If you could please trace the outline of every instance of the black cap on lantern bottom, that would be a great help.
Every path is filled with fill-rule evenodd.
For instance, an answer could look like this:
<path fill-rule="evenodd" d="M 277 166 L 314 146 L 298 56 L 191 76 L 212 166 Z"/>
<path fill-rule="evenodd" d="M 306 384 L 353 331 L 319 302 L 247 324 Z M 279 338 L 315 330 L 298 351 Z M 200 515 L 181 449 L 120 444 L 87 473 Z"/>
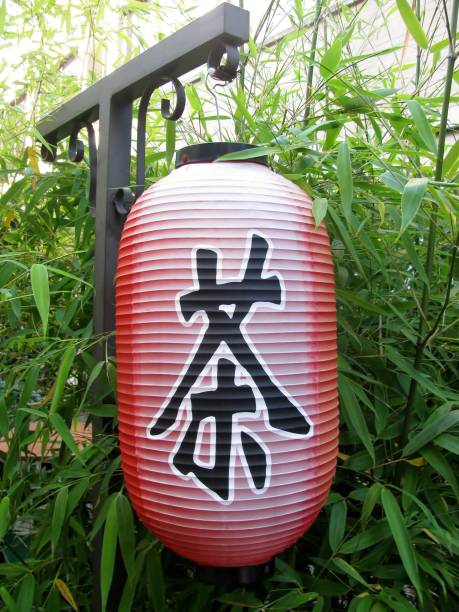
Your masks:
<path fill-rule="evenodd" d="M 196 578 L 201 581 L 209 584 L 231 586 L 247 586 L 261 581 L 268 578 L 272 575 L 274 567 L 274 561 L 272 560 L 267 563 L 255 566 L 235 567 L 218 567 L 196 566 Z"/>
<path fill-rule="evenodd" d="M 237 152 L 248 149 L 256 149 L 257 147 L 251 144 L 231 142 L 217 142 L 213 143 L 203 143 L 191 145 L 179 150 L 176 154 L 175 167 L 178 168 L 184 165 L 195 163 L 208 163 L 213 162 L 224 155 Z M 259 156 L 244 161 L 247 161 L 267 165 L 268 161 L 266 156 L 261 155 Z"/>

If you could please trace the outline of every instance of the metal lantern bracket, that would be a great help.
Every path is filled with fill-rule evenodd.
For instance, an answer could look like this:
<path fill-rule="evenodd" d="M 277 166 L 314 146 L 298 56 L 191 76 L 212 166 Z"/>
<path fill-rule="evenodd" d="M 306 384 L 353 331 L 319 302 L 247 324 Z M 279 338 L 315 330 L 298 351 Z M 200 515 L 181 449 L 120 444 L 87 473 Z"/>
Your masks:
<path fill-rule="evenodd" d="M 185 94 L 179 77 L 208 62 L 208 69 L 214 78 L 229 81 L 235 77 L 239 60 L 238 47 L 249 40 L 249 12 L 228 3 L 224 3 L 158 43 L 79 94 L 39 122 L 37 128 L 49 146 L 42 146 L 42 158 L 50 163 L 55 160 L 57 143 L 70 135 L 70 160 L 79 161 L 83 158 L 83 144 L 77 135 L 83 127 L 88 131 L 90 175 L 89 199 L 96 218 L 94 325 L 94 333 L 99 336 L 113 332 L 115 324 L 114 315 L 114 280 L 119 242 L 124 219 L 133 198 L 128 187 L 130 182 L 132 107 L 134 101 L 140 97 L 137 138 L 136 198 L 143 192 L 145 167 L 145 126 L 149 100 L 154 90 L 168 82 L 172 83 L 176 93 L 176 107 L 171 110 L 169 100 L 161 100 L 161 112 L 166 119 L 176 120 L 181 116 L 185 103 Z M 99 120 L 99 145 L 97 151 L 92 123 Z M 105 347 L 98 345 L 97 350 L 99 359 L 105 358 Z M 111 340 L 108 353 L 114 353 Z"/>
<path fill-rule="evenodd" d="M 95 258 L 94 335 L 110 337 L 107 343 L 96 343 L 95 355 L 99 362 L 114 353 L 113 332 L 115 327 L 114 282 L 119 244 L 123 223 L 133 198 L 130 187 L 131 139 L 133 102 L 140 98 L 137 137 L 136 198 L 143 192 L 145 179 L 145 128 L 148 105 L 154 90 L 166 83 L 172 83 L 176 94 L 176 106 L 171 110 L 169 100 L 161 100 L 161 113 L 166 119 L 177 120 L 183 112 L 185 105 L 185 92 L 178 78 L 207 62 L 209 75 L 218 80 L 229 81 L 235 78 L 239 62 L 239 46 L 249 40 L 249 11 L 224 2 L 216 8 L 161 41 L 76 96 L 39 122 L 36 128 L 49 146 L 42 146 L 42 159 L 48 162 L 55 161 L 58 142 L 70 136 L 69 158 L 77 163 L 83 159 L 84 147 L 77 134 L 83 129 L 87 129 L 89 150 L 90 180 L 89 196 L 91 211 L 95 216 Z M 94 609 L 100 610 L 99 575 L 101 540 L 96 537 L 94 559 Z M 106 419 L 96 418 L 93 423 L 93 435 L 97 435 L 110 425 Z M 98 150 L 93 125 L 94 121 L 99 121 Z"/>

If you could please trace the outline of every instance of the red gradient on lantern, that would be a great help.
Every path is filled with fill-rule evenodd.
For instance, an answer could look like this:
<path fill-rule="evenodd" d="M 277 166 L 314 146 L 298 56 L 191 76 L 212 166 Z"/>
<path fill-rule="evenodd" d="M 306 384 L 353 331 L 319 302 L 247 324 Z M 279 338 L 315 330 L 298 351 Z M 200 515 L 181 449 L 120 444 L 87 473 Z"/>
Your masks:
<path fill-rule="evenodd" d="M 335 470 L 338 434 L 336 322 L 333 266 L 328 235 L 323 225 L 316 229 L 308 196 L 297 186 L 261 165 L 249 162 L 194 163 L 179 168 L 147 190 L 134 205 L 125 224 L 120 247 L 116 285 L 116 342 L 120 441 L 123 470 L 130 499 L 143 522 L 171 549 L 201 565 L 234 567 L 262 564 L 295 542 L 308 529 L 325 503 Z M 178 422 L 160 438 L 148 438 L 147 432 L 176 383 L 205 325 L 200 316 L 184 327 L 176 309 L 176 295 L 193 287 L 192 255 L 197 246 L 220 250 L 221 278 L 225 281 L 239 277 L 246 252 L 248 236 L 254 232 L 267 238 L 271 245 L 270 259 L 265 268 L 268 273 L 278 274 L 284 285 L 284 308 L 274 309 L 266 305 L 255 306 L 244 329 L 271 374 L 307 416 L 313 430 L 309 437 L 289 435 L 267 426 L 266 410 L 257 398 L 258 418 L 243 420 L 243 426 L 252 432 L 270 454 L 270 479 L 262 492 L 253 492 L 241 456 L 241 448 L 234 445 L 234 489 L 230 502 L 221 502 L 197 484 L 195 479 L 183 477 L 174 472 L 169 461 L 191 410 L 186 398 L 178 414 Z M 198 459 L 208 462 L 212 451 L 212 426 L 203 427 Z M 213 378 L 210 370 L 199 384 L 209 387 Z M 240 381 L 247 384 L 249 377 L 242 367 L 239 371 Z"/>

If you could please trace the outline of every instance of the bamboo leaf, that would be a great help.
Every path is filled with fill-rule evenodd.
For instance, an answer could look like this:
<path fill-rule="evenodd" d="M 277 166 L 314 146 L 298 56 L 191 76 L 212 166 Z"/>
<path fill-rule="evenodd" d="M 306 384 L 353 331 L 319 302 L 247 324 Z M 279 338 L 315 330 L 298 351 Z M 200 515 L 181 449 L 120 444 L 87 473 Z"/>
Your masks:
<path fill-rule="evenodd" d="M 385 514 L 404 567 L 412 583 L 416 589 L 420 601 L 422 604 L 422 588 L 420 580 L 415 556 L 408 531 L 405 524 L 405 520 L 395 497 L 387 488 L 383 487 L 381 491 L 381 499 Z"/>
<path fill-rule="evenodd" d="M 389 527 L 386 521 L 382 520 L 375 525 L 345 541 L 343 545 L 340 548 L 340 554 L 352 554 L 359 551 L 364 550 L 376 545 L 380 542 L 390 538 L 391 534 Z"/>
<path fill-rule="evenodd" d="M 291 591 L 282 597 L 272 602 L 269 607 L 268 610 L 283 611 L 294 610 L 305 604 L 317 599 L 318 595 L 317 593 L 313 592 L 304 593 L 299 591 Z"/>
<path fill-rule="evenodd" d="M 350 425 L 362 442 L 374 463 L 375 459 L 375 454 L 368 427 L 358 402 L 346 377 L 341 374 L 339 376 L 339 389 L 341 401 L 341 407 Z"/>
<path fill-rule="evenodd" d="M 412 178 L 406 184 L 402 195 L 401 204 L 401 225 L 399 234 L 399 238 L 404 233 L 415 217 L 418 211 L 427 189 L 428 179 L 424 178 Z"/>
<path fill-rule="evenodd" d="M 332 551 L 336 551 L 343 540 L 346 525 L 347 511 L 346 500 L 341 500 L 341 501 L 332 505 L 331 509 L 328 534 L 330 547 L 331 547 Z"/>
<path fill-rule="evenodd" d="M 56 497 L 52 519 L 51 524 L 51 536 L 52 554 L 55 555 L 57 547 L 61 534 L 66 514 L 68 495 L 68 487 L 63 487 L 58 493 Z"/>
<path fill-rule="evenodd" d="M 350 225 L 352 212 L 353 190 L 352 170 L 351 165 L 351 159 L 347 140 L 343 140 L 338 147 L 337 167 L 338 182 L 343 212 L 348 225 Z"/>
<path fill-rule="evenodd" d="M 55 586 L 63 598 L 71 607 L 76 612 L 78 612 L 78 607 L 74 598 L 69 588 L 66 583 L 62 580 L 57 577 L 54 581 Z"/>
<path fill-rule="evenodd" d="M 443 169 L 445 176 L 450 177 L 454 175 L 457 171 L 459 167 L 459 138 L 450 148 L 444 160 Z"/>
<path fill-rule="evenodd" d="M 3 34 L 5 28 L 6 14 L 6 0 L 2 0 L 1 4 L 0 5 L 0 34 Z"/>
<path fill-rule="evenodd" d="M 153 605 L 154 612 L 165 612 L 166 608 L 166 591 L 165 582 L 160 553 L 154 548 L 149 551 L 146 562 L 148 576 L 147 589 L 150 601 Z"/>
<path fill-rule="evenodd" d="M 442 478 L 449 484 L 455 495 L 457 500 L 459 501 L 459 485 L 455 474 L 451 466 L 443 455 L 438 451 L 440 450 L 430 447 L 420 450 L 423 457 Z"/>
<path fill-rule="evenodd" d="M 117 508 L 116 495 L 112 500 L 108 510 L 105 523 L 102 546 L 100 574 L 100 581 L 102 608 L 103 612 L 106 610 L 110 588 L 112 581 L 116 555 L 117 542 L 119 530 Z"/>
<path fill-rule="evenodd" d="M 30 612 L 32 609 L 36 585 L 35 578 L 32 574 L 27 574 L 22 581 L 17 601 L 17 606 L 20 612 Z"/>
<path fill-rule="evenodd" d="M 43 330 L 43 334 L 46 335 L 48 323 L 50 303 L 48 272 L 46 266 L 42 264 L 33 264 L 30 270 L 32 290 L 36 306 L 39 312 L 41 318 Z"/>
<path fill-rule="evenodd" d="M 428 39 L 416 15 L 407 0 L 396 0 L 396 3 L 401 16 L 410 34 L 421 48 L 426 49 L 428 48 Z"/>
<path fill-rule="evenodd" d="M 104 360 L 96 363 L 91 372 L 88 378 L 86 388 L 79 406 L 80 411 L 85 404 L 86 399 L 90 389 L 98 377 L 105 363 Z"/>
<path fill-rule="evenodd" d="M 303 20 L 304 16 L 303 1 L 301 0 L 295 0 L 295 10 L 298 18 L 300 22 Z"/>
<path fill-rule="evenodd" d="M 328 200 L 325 198 L 317 198 L 313 200 L 312 207 L 312 212 L 315 222 L 316 227 L 318 227 L 326 216 L 328 205 Z"/>
<path fill-rule="evenodd" d="M 276 580 L 288 583 L 292 583 L 301 588 L 303 586 L 303 582 L 301 574 L 294 569 L 284 561 L 276 556 L 275 562 L 275 566 L 277 571 L 276 576 Z"/>
<path fill-rule="evenodd" d="M 345 573 L 353 579 L 362 584 L 363 586 L 368 587 L 368 584 L 359 572 L 352 566 L 348 562 L 343 559 L 337 557 L 333 559 L 333 563 L 338 570 Z"/>
<path fill-rule="evenodd" d="M 380 483 L 375 483 L 368 489 L 362 508 L 361 520 L 364 525 L 367 522 L 371 515 L 375 506 L 378 501 L 380 497 L 381 487 Z"/>
<path fill-rule="evenodd" d="M 459 455 L 459 438 L 453 435 L 445 433 L 440 435 L 434 439 L 434 444 L 444 449 L 457 455 Z"/>
<path fill-rule="evenodd" d="M 338 36 L 332 44 L 324 54 L 321 61 L 320 68 L 320 74 L 324 79 L 328 79 L 335 74 L 338 67 L 340 63 L 342 55 L 343 45 L 341 36 Z"/>
<path fill-rule="evenodd" d="M 76 443 L 67 425 L 59 413 L 55 413 L 50 415 L 50 420 L 55 430 L 58 432 L 62 439 L 69 449 L 81 463 L 84 463 Z"/>
<path fill-rule="evenodd" d="M 9 612 L 21 612 L 17 606 L 16 603 L 9 593 L 4 587 L 0 587 L 0 595 L 3 600 L 3 601 Z"/>
<path fill-rule="evenodd" d="M 261 607 L 262 603 L 253 593 L 245 591 L 236 591 L 227 593 L 218 598 L 219 602 L 238 607 L 257 608 Z"/>
<path fill-rule="evenodd" d="M 2 541 L 8 529 L 10 517 L 10 500 L 8 496 L 4 496 L 0 502 L 0 542 Z"/>
<path fill-rule="evenodd" d="M 459 410 L 455 410 L 440 416 L 426 426 L 419 432 L 408 442 L 403 450 L 403 456 L 408 456 L 416 452 L 428 444 L 438 436 L 443 433 L 459 424 Z"/>
<path fill-rule="evenodd" d="M 252 159 L 272 154 L 276 154 L 282 151 L 281 147 L 277 146 L 267 146 L 260 146 L 252 148 L 245 149 L 231 153 L 226 154 L 219 157 L 217 161 L 223 161 L 242 160 Z"/>
<path fill-rule="evenodd" d="M 132 577 L 132 574 L 135 568 L 135 557 L 136 543 L 133 514 L 130 503 L 126 496 L 121 493 L 117 498 L 116 504 L 117 508 L 117 516 L 118 524 L 122 527 L 119 532 L 119 539 L 121 551 L 124 563 L 128 576 Z"/>
<path fill-rule="evenodd" d="M 75 355 L 75 346 L 73 342 L 70 342 L 67 346 L 64 352 L 59 368 L 55 383 L 55 387 L 50 409 L 50 414 L 54 413 L 59 409 L 64 390 Z"/>
<path fill-rule="evenodd" d="M 420 103 L 416 100 L 411 100 L 407 102 L 407 106 L 412 116 L 417 132 L 427 148 L 429 150 L 435 155 L 437 152 L 437 143 L 429 122 Z"/>

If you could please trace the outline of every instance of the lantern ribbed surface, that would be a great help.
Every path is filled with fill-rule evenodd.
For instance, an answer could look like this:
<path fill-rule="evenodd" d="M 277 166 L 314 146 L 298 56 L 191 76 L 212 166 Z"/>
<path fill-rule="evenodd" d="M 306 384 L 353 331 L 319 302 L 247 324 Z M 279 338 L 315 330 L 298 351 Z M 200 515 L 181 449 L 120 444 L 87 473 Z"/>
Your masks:
<path fill-rule="evenodd" d="M 338 434 L 336 319 L 333 266 L 328 234 L 322 224 L 316 230 L 309 197 L 297 186 L 262 165 L 250 162 L 214 162 L 183 165 L 145 191 L 134 205 L 125 223 L 120 246 L 116 284 L 116 344 L 120 442 L 123 472 L 131 501 L 143 523 L 169 548 L 202 566 L 237 567 L 263 564 L 295 542 L 308 529 L 325 503 L 335 470 Z"/>

